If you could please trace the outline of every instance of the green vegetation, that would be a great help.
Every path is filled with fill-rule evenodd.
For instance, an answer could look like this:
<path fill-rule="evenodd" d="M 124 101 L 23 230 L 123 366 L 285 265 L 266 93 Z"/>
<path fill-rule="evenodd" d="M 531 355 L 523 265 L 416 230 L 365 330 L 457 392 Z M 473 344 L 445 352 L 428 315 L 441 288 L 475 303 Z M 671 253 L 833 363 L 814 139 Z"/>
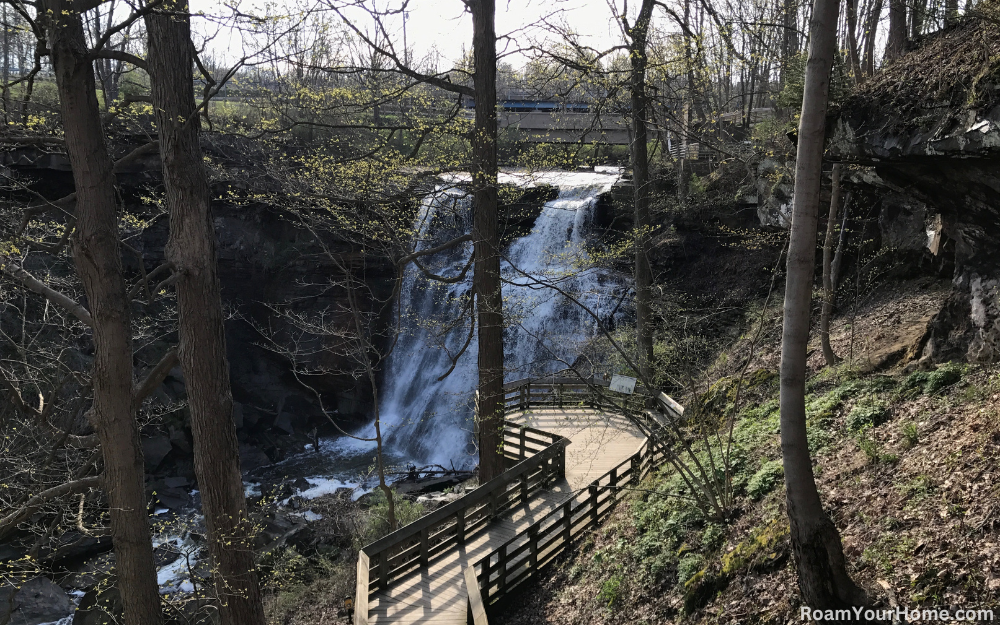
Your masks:
<path fill-rule="evenodd" d="M 847 416 L 846 423 L 849 430 L 857 432 L 869 427 L 876 427 L 881 425 L 887 421 L 891 415 L 888 405 L 885 401 L 872 398 L 864 398 L 856 403 Z"/>
<path fill-rule="evenodd" d="M 763 465 L 761 469 L 754 474 L 750 479 L 747 486 L 747 495 L 756 501 L 771 491 L 778 483 L 784 475 L 784 470 L 781 461 L 769 461 Z"/>

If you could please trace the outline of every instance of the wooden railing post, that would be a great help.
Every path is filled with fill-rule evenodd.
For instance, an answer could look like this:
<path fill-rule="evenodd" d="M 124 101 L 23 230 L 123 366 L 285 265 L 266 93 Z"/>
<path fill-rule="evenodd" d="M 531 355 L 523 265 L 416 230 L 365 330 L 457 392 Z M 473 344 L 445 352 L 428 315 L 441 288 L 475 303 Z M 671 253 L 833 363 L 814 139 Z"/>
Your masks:
<path fill-rule="evenodd" d="M 420 562 L 421 566 L 426 567 L 429 562 L 429 528 L 425 528 L 421 530 L 420 539 Z"/>
<path fill-rule="evenodd" d="M 368 625 L 369 598 L 369 556 L 363 551 L 359 551 L 357 570 L 356 591 L 354 605 L 354 625 Z"/>
<path fill-rule="evenodd" d="M 589 486 L 589 494 L 591 510 L 591 521 L 592 525 L 596 525 L 598 521 L 598 486 L 596 481 Z"/>
<path fill-rule="evenodd" d="M 391 553 L 391 549 L 384 549 L 379 555 L 379 575 L 377 587 L 383 589 L 388 587 L 390 570 L 389 563 L 389 557 Z"/>
<path fill-rule="evenodd" d="M 456 537 L 458 544 L 463 544 L 465 541 L 465 509 L 458 511 L 456 518 Z"/>
<path fill-rule="evenodd" d="M 538 557 L 538 544 L 537 537 L 538 525 L 537 523 L 530 526 L 527 531 L 528 549 L 528 570 L 532 571 L 536 570 Z"/>
<path fill-rule="evenodd" d="M 520 430 L 520 437 L 519 444 L 520 442 L 519 459 L 524 460 L 527 454 L 527 449 L 526 447 L 527 443 L 526 438 L 527 434 L 526 429 L 522 427 Z"/>
<path fill-rule="evenodd" d="M 497 569 L 498 573 L 497 584 L 497 595 L 502 596 L 506 594 L 507 560 L 507 545 L 506 543 L 498 550 L 498 558 Z"/>
<path fill-rule="evenodd" d="M 563 540 L 564 544 L 563 549 L 567 549 L 571 543 L 572 537 L 572 506 L 573 500 L 569 499 L 563 506 L 563 518 L 564 522 L 563 533 Z"/>

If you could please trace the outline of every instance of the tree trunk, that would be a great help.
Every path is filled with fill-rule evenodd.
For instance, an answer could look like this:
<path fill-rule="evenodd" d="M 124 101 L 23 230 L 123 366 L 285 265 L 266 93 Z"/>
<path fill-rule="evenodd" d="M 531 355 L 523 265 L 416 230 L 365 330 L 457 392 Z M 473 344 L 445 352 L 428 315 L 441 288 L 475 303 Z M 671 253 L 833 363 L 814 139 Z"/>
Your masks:
<path fill-rule="evenodd" d="M 858 0 L 846 0 L 846 10 L 847 32 L 849 60 L 855 84 L 859 83 L 863 76 L 857 34 L 857 8 Z"/>
<path fill-rule="evenodd" d="M 478 421 L 481 484 L 503 473 L 502 433 L 504 416 L 503 393 L 503 326 L 498 228 L 496 70 L 495 0 L 470 0 L 468 4 L 472 14 L 474 32 L 473 37 L 475 109 L 472 174 L 474 195 L 473 200 L 474 284 L 478 318 L 478 348 L 479 394 L 476 417 Z"/>
<path fill-rule="evenodd" d="M 186 0 L 179 0 L 170 7 L 172 15 L 147 14 L 146 21 L 149 38 L 148 61 L 152 96 L 159 136 L 167 205 L 170 215 L 170 235 L 165 254 L 180 277 L 176 284 L 180 339 L 179 356 L 184 374 L 194 445 L 195 467 L 208 533 L 221 620 L 224 625 L 263 625 L 265 621 L 250 535 L 251 531 L 241 476 L 225 342 L 221 297 L 216 265 L 216 239 L 211 217 L 210 192 L 198 138 L 198 119 L 194 100 L 190 30 Z"/>
<path fill-rule="evenodd" d="M 845 238 L 847 221 L 849 216 L 851 197 L 849 192 L 844 201 L 844 207 L 841 219 L 840 228 L 836 250 L 832 263 L 831 270 L 831 283 L 832 289 L 835 293 L 839 285 L 840 275 L 840 269 L 842 262 L 846 236 Z"/>
<path fill-rule="evenodd" d="M 884 0 L 875 0 L 870 12 L 867 16 L 867 24 L 865 32 L 865 47 L 864 66 L 867 77 L 874 75 L 875 57 L 875 47 L 882 8 L 884 4 Z"/>
<path fill-rule="evenodd" d="M 798 53 L 798 3 L 794 0 L 784 0 L 782 14 L 782 46 L 781 73 L 779 79 L 779 92 L 787 82 L 787 75 L 790 59 Z"/>
<path fill-rule="evenodd" d="M 797 564 L 798 578 L 803 604 L 814 609 L 841 609 L 865 603 L 865 596 L 848 576 L 838 531 L 823 509 L 816 485 L 808 446 L 805 405 L 806 348 L 809 334 L 811 297 L 815 267 L 815 247 L 830 74 L 836 43 L 838 0 L 816 0 L 811 24 L 809 57 L 806 70 L 802 111 L 799 125 L 793 212 L 788 255 L 780 375 L 780 430 L 791 541 Z"/>
<path fill-rule="evenodd" d="M 93 67 L 88 55 L 82 19 L 69 0 L 49 0 L 44 7 L 53 17 L 48 26 L 50 54 L 59 93 L 67 154 L 71 162 L 76 194 L 76 228 L 72 242 L 72 255 L 77 272 L 83 284 L 92 316 L 95 353 L 93 369 L 94 425 L 100 438 L 104 462 L 104 481 L 109 507 L 119 589 L 122 597 L 125 621 L 131 625 L 156 625 L 162 622 L 156 572 L 151 543 L 144 483 L 144 465 L 133 406 L 133 378 L 130 310 L 121 265 L 114 168 L 103 135 Z"/>
<path fill-rule="evenodd" d="M 958 20 L 958 0 L 945 0 L 945 7 L 944 24 L 946 28 L 955 24 Z"/>
<path fill-rule="evenodd" d="M 826 233 L 823 251 L 823 299 L 820 325 L 822 350 L 827 366 L 833 366 L 837 363 L 838 359 L 832 349 L 829 339 L 829 326 L 833 305 L 834 290 L 832 279 L 833 244 L 841 195 L 841 187 L 840 183 L 842 163 L 835 163 L 831 175 L 832 183 L 831 200 L 828 216 Z"/>
<path fill-rule="evenodd" d="M 648 32 L 654 1 L 644 0 L 632 29 L 625 25 L 629 39 L 631 69 L 630 82 L 632 127 L 631 161 L 633 176 L 635 231 L 635 275 L 638 355 L 639 375 L 648 384 L 652 379 L 653 345 L 653 330 L 651 306 L 651 287 L 652 277 L 648 254 L 651 227 L 649 182 L 647 114 L 648 99 L 646 94 L 647 46 Z"/>
<path fill-rule="evenodd" d="M 906 0 L 890 0 L 889 17 L 889 28 L 885 56 L 885 63 L 891 62 L 904 54 L 907 40 Z"/>
<path fill-rule="evenodd" d="M 925 18 L 927 6 L 927 0 L 912 0 L 910 11 L 910 38 L 914 40 L 918 38 L 923 32 Z"/>
<path fill-rule="evenodd" d="M 679 140 L 679 150 L 675 165 L 676 173 L 677 199 L 681 202 L 686 201 L 688 194 L 688 189 L 689 175 L 687 163 L 688 139 L 690 120 L 690 104 L 686 102 L 682 105 L 681 120 L 681 128 Z"/>

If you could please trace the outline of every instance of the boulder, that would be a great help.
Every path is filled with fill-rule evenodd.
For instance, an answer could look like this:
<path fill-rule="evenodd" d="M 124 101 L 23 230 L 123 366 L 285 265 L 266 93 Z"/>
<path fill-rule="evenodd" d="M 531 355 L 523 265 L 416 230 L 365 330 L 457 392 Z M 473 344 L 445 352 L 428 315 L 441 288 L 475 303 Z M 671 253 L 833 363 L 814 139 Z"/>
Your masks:
<path fill-rule="evenodd" d="M 111 586 L 104 588 L 92 589 L 85 594 L 80 603 L 79 608 L 75 614 L 71 625 L 114 625 L 123 621 L 123 608 L 120 594 L 116 586 Z"/>
<path fill-rule="evenodd" d="M 154 470 L 170 452 L 172 448 L 170 438 L 166 435 L 157 435 L 142 440 L 142 447 L 145 466 L 148 471 Z"/>
<path fill-rule="evenodd" d="M 246 444 L 240 444 L 239 450 L 241 469 L 244 474 L 258 468 L 272 464 L 270 458 L 259 448 Z"/>
<path fill-rule="evenodd" d="M 177 488 L 166 487 L 156 490 L 156 497 L 160 505 L 171 510 L 180 510 L 189 507 L 191 504 L 190 497 L 187 490 L 183 488 Z"/>
<path fill-rule="evenodd" d="M 55 583 L 44 577 L 37 577 L 26 582 L 19 587 L 7 585 L 0 587 L 0 623 L 9 623 L 19 625 L 37 625 L 54 622 L 64 618 L 73 613 L 75 607 L 69 596 Z"/>
<path fill-rule="evenodd" d="M 794 180 L 793 176 L 794 162 L 782 163 L 772 158 L 765 158 L 758 167 L 756 184 L 758 195 L 757 213 L 762 226 L 788 229 L 791 223 L 792 201 Z"/>

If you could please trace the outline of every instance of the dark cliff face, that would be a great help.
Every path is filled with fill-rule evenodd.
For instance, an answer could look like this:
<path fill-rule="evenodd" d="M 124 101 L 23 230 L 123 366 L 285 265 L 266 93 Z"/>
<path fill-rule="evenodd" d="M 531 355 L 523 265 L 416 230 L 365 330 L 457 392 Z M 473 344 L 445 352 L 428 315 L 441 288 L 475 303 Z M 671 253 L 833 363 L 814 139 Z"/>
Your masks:
<path fill-rule="evenodd" d="M 228 314 L 226 339 L 238 431 L 245 470 L 283 459 L 288 453 L 301 451 L 313 432 L 335 433 L 331 420 L 347 431 L 367 423 L 372 413 L 372 391 L 366 375 L 359 375 L 358 363 L 326 343 L 352 324 L 344 286 L 336 284 L 340 272 L 331 256 L 343 266 L 361 268 L 365 288 L 355 289 L 361 308 L 378 316 L 372 331 L 376 344 L 383 340 L 379 327 L 389 325 L 390 307 L 372 305 L 391 301 L 397 270 L 390 258 L 355 244 L 333 232 L 322 233 L 322 246 L 296 218 L 277 207 L 258 203 L 217 199 L 212 203 L 223 304 Z M 125 213 L 148 225 L 126 233 L 128 245 L 138 253 L 123 252 L 123 266 L 130 285 L 163 263 L 169 232 L 168 217 L 152 218 L 160 211 L 148 201 L 162 190 L 158 155 L 154 153 L 134 162 L 117 176 Z M 176 408 L 184 399 L 184 380 L 180 367 L 174 367 L 155 396 L 166 409 L 159 425 L 145 431 L 147 468 L 155 474 L 179 474 L 193 479 L 190 436 L 185 408 Z M 73 192 L 72 174 L 66 156 L 23 147 L 0 155 L 0 164 L 15 172 L 35 190 L 52 200 Z M 503 188 L 500 225 L 505 244 L 530 232 L 543 204 L 557 196 L 557 188 L 541 186 L 525 189 Z M 154 362 L 177 341 L 171 304 L 162 298 L 151 306 L 136 304 L 154 320 L 152 327 L 137 329 L 137 363 Z M 331 329 L 325 337 L 305 336 L 276 312 L 277 307 L 307 316 L 323 314 Z M 246 169 L 232 162 L 235 183 L 219 182 L 212 186 L 217 198 L 239 198 L 240 177 L 254 164 L 248 162 Z M 297 376 L 289 359 L 268 337 L 290 344 L 298 340 L 300 369 L 310 369 L 310 376 Z M 415 200 L 396 208 L 411 215 L 402 218 L 412 220 L 418 206 Z M 124 155 L 140 143 L 125 141 L 116 151 Z"/>
<path fill-rule="evenodd" d="M 989 15 L 972 16 L 954 27 L 927 37 L 918 47 L 869 80 L 839 111 L 828 137 L 830 158 L 866 167 L 851 173 L 852 186 L 876 202 L 883 245 L 907 251 L 929 267 L 951 269 L 955 285 L 950 301 L 928 330 L 924 355 L 938 360 L 963 357 L 976 361 L 1000 360 L 1000 202 L 1000 62 L 1000 21 Z"/>
<path fill-rule="evenodd" d="M 290 303 L 297 312 L 331 311 L 335 323 L 346 299 L 343 289 L 327 286 L 335 270 L 306 229 L 297 226 L 295 220 L 278 208 L 258 204 L 238 205 L 216 200 L 212 207 L 218 242 L 219 273 L 227 319 L 227 346 L 238 431 L 246 468 L 281 459 L 291 450 L 300 450 L 311 429 L 330 430 L 329 417 L 346 429 L 358 427 L 369 418 L 372 390 L 349 372 L 355 365 L 314 344 L 300 363 L 327 372 L 309 377 L 310 390 L 303 387 L 293 374 L 288 357 L 267 347 L 265 332 L 291 332 L 272 308 Z M 64 155 L 43 153 L 32 147 L 4 153 L 0 163 L 29 183 L 32 189 L 53 200 L 73 191 L 70 166 Z M 147 432 L 147 468 L 157 473 L 166 472 L 192 476 L 190 437 L 184 408 L 166 412 L 161 426 Z M 158 212 L 147 200 L 161 185 L 157 154 L 132 163 L 118 178 L 124 212 L 146 221 Z M 328 250 L 348 266 L 365 265 L 365 280 L 371 292 L 362 293 L 361 306 L 370 306 L 370 295 L 388 301 L 396 273 L 390 259 L 371 255 L 330 234 L 324 242 Z M 123 266 L 130 284 L 140 279 L 142 268 L 148 273 L 164 262 L 164 249 L 169 233 L 169 221 L 165 216 L 151 221 L 145 229 L 126 232 L 127 244 L 141 255 L 143 268 L 135 254 L 123 251 Z M 170 306 L 161 301 L 150 307 L 141 304 L 146 312 L 163 309 L 155 326 L 136 330 L 142 335 L 136 342 L 137 362 L 154 361 L 177 341 Z M 155 396 L 166 407 L 184 400 L 183 374 L 175 367 Z M 126 143 L 120 150 L 125 154 L 131 148 Z M 218 197 L 226 197 L 220 184 Z"/>

